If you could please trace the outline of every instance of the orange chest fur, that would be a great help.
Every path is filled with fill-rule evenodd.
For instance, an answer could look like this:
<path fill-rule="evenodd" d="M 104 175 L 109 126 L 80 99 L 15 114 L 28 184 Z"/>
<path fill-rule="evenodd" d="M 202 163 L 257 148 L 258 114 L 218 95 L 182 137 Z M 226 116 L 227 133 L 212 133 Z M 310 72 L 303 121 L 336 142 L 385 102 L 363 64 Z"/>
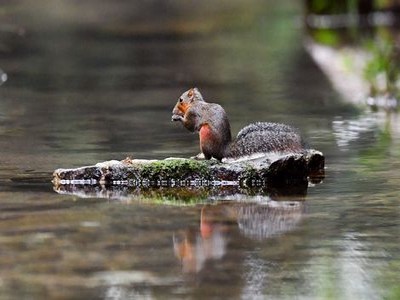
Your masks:
<path fill-rule="evenodd" d="M 214 136 L 210 126 L 207 123 L 200 128 L 199 135 L 200 139 L 200 143 L 204 143 L 211 142 L 214 138 Z"/>

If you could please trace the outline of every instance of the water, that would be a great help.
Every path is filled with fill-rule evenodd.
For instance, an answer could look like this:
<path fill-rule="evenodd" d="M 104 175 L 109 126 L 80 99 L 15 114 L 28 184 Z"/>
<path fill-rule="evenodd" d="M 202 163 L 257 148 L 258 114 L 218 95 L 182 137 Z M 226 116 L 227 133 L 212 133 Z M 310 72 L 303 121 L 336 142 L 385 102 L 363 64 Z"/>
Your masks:
<path fill-rule="evenodd" d="M 64 4 L 71 15 L 59 15 L 61 8 L 43 6 L 43 15 L 28 6 L 7 6 L 4 23 L 13 24 L 0 32 L 0 67 L 8 78 L 0 88 L 0 298 L 58 298 L 107 299 L 152 298 L 238 298 L 261 297 L 283 299 L 398 299 L 400 295 L 399 185 L 400 181 L 400 126 L 398 114 L 373 113 L 344 102 L 333 89 L 302 47 L 302 30 L 296 25 L 300 8 L 284 2 L 259 7 L 255 0 L 252 18 L 238 25 L 229 19 L 206 31 L 181 32 L 171 25 L 146 28 L 118 27 L 113 19 L 100 22 L 98 18 L 111 17 L 108 11 L 80 20 L 80 10 Z M 170 121 L 171 111 L 178 96 L 192 85 L 198 86 L 207 99 L 219 102 L 228 112 L 234 133 L 251 121 L 265 120 L 289 123 L 299 128 L 313 147 L 324 152 L 327 163 L 324 183 L 309 188 L 306 197 L 290 197 L 276 202 L 274 196 L 260 195 L 242 197 L 222 196 L 220 190 L 187 190 L 173 191 L 134 190 L 120 198 L 86 197 L 55 193 L 50 182 L 52 170 L 61 167 L 76 167 L 110 159 L 143 158 L 188 157 L 198 152 L 197 137 Z M 133 20 L 141 14 L 126 4 L 120 6 L 110 5 L 110 11 L 118 13 L 118 20 Z M 198 14 L 207 13 L 205 20 L 213 20 L 213 13 L 198 7 Z M 186 23 L 189 16 L 181 12 L 179 20 Z M 46 8 L 53 12 L 49 18 Z"/>

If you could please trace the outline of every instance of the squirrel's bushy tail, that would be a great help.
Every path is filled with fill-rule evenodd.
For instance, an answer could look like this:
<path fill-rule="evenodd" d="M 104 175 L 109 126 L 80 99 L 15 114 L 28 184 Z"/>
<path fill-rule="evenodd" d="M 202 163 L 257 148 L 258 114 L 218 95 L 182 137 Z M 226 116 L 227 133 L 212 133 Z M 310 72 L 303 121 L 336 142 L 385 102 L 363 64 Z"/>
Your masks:
<path fill-rule="evenodd" d="M 225 156 L 231 158 L 249 155 L 257 153 L 276 152 L 283 152 L 287 153 L 300 152 L 304 150 L 303 141 L 297 130 L 290 126 L 278 123 L 258 122 L 244 127 L 238 134 L 236 139 L 232 141 L 232 142 L 227 149 Z"/>

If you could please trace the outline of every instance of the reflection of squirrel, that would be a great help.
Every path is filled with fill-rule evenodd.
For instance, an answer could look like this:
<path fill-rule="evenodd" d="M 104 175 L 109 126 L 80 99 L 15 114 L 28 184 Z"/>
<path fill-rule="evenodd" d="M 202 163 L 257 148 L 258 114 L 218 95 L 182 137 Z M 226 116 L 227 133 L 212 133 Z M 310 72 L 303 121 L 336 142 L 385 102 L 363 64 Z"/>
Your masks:
<path fill-rule="evenodd" d="M 181 122 L 189 130 L 193 132 L 198 131 L 200 139 L 200 148 L 206 159 L 213 157 L 219 160 L 223 158 L 236 158 L 257 153 L 276 152 L 290 153 L 303 151 L 304 147 L 302 139 L 298 132 L 293 128 L 287 125 L 275 123 L 259 122 L 251 124 L 241 129 L 236 138 L 232 141 L 229 121 L 226 113 L 222 106 L 212 103 L 208 103 L 204 101 L 202 96 L 197 88 L 192 88 L 181 95 L 172 112 L 172 120 Z"/>
<path fill-rule="evenodd" d="M 245 237 L 252 240 L 263 240 L 278 236 L 295 229 L 301 220 L 305 205 L 303 201 L 276 201 L 269 199 L 265 202 L 257 203 L 251 201 L 238 203 L 228 201 L 206 205 L 202 207 L 201 211 L 199 228 L 190 228 L 174 233 L 173 239 L 174 253 L 180 261 L 184 272 L 191 273 L 197 273 L 204 269 L 209 271 L 210 263 L 205 262 L 212 260 L 219 260 L 230 253 L 230 241 L 235 238 L 238 232 Z"/>

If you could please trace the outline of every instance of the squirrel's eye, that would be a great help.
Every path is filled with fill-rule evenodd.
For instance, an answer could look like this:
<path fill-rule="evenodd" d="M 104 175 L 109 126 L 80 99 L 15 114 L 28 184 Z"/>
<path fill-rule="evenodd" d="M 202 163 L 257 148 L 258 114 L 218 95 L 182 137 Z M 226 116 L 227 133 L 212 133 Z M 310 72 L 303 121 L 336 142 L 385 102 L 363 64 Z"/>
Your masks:
<path fill-rule="evenodd" d="M 179 102 L 183 102 L 183 98 L 181 98 L 180 97 Z"/>

